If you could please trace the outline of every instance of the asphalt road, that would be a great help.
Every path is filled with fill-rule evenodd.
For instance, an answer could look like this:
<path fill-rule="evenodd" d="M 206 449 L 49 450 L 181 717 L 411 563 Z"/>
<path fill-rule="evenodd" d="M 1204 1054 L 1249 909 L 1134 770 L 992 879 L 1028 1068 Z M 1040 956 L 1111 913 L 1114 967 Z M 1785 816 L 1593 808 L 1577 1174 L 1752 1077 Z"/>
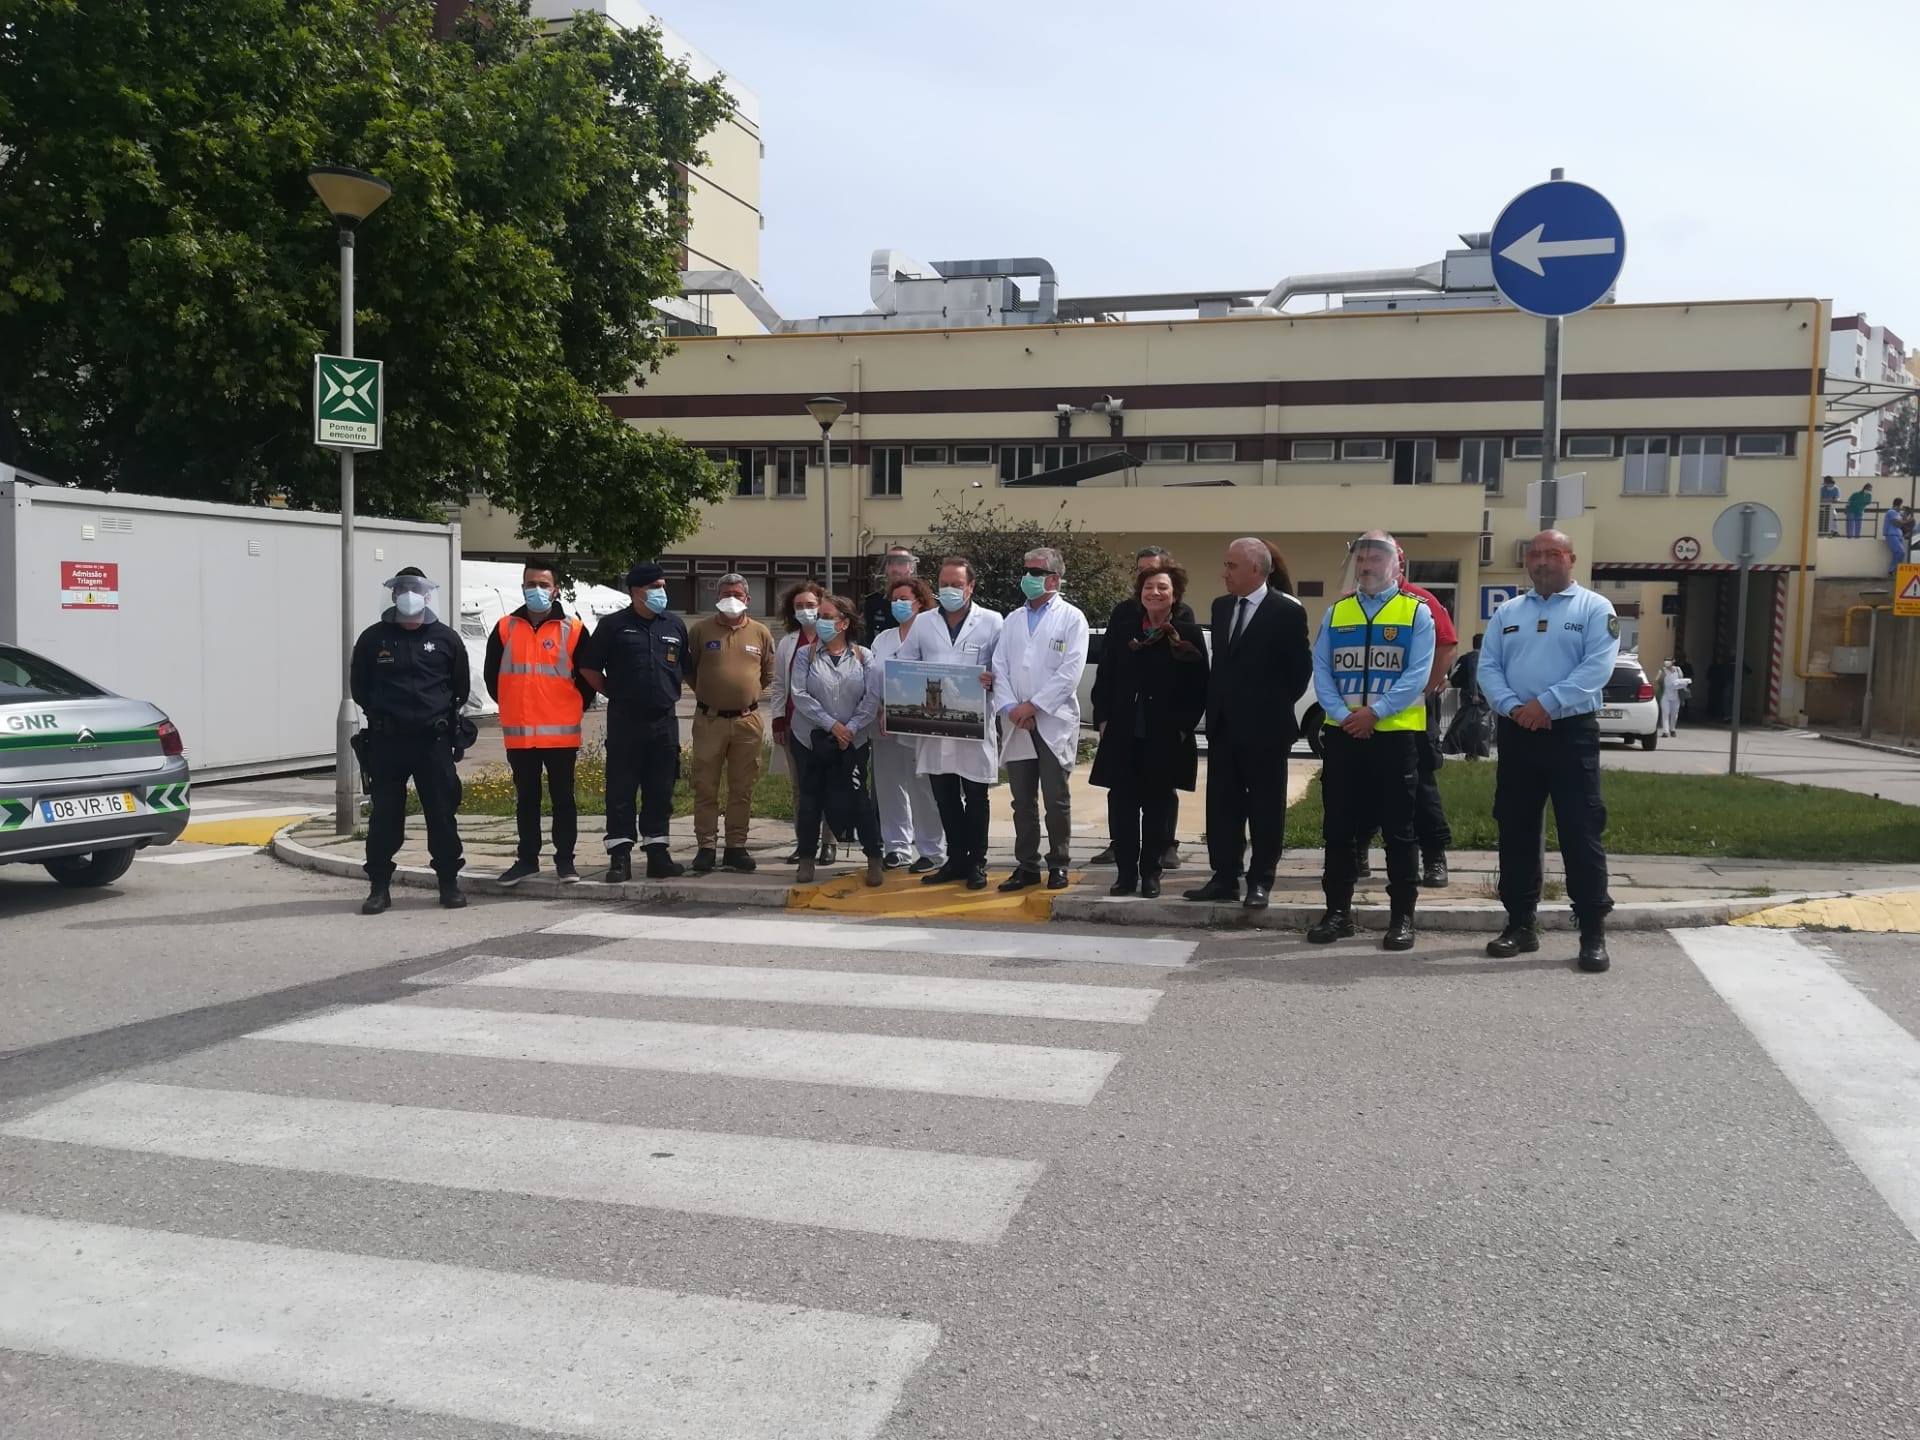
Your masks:
<path fill-rule="evenodd" d="M 0 1412 L 8 1440 L 287 1437 L 921 1437 L 1882 1436 L 1920 1434 L 1920 983 L 1910 941 L 1728 930 L 1619 938 L 1611 975 L 1578 975 L 1558 941 L 1539 957 L 1489 962 L 1471 938 L 1426 937 L 1410 956 L 1261 935 L 1151 937 L 1073 926 L 890 933 L 768 914 L 632 913 L 506 899 L 447 914 L 411 892 L 384 918 L 357 917 L 358 888 L 249 858 L 136 869 L 117 892 L 75 895 L 19 869 L 0 874 Z"/>

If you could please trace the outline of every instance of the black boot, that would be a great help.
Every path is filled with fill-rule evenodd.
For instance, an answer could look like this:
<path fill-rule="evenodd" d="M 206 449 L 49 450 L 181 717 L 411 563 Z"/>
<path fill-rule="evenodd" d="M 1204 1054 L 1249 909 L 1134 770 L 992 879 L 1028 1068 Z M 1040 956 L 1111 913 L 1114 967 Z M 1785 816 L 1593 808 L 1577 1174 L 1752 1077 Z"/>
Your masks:
<path fill-rule="evenodd" d="M 389 909 L 391 905 L 389 882 L 384 880 L 373 882 L 369 893 L 359 912 L 364 915 L 375 915 L 383 913 Z"/>
<path fill-rule="evenodd" d="M 676 878 L 685 874 L 685 867 L 672 860 L 668 846 L 664 844 L 654 844 L 646 847 L 647 854 L 646 877 L 650 879 Z"/>
<path fill-rule="evenodd" d="M 692 874 L 703 875 L 715 870 L 717 860 L 715 848 L 702 846 L 698 848 L 691 864 Z"/>
<path fill-rule="evenodd" d="M 1201 886 L 1184 892 L 1185 900 L 1200 902 L 1216 902 L 1220 901 L 1235 902 L 1241 899 L 1241 883 L 1239 877 L 1227 877 L 1216 874 Z"/>
<path fill-rule="evenodd" d="M 632 845 L 622 845 L 609 852 L 609 866 L 603 878 L 603 883 L 614 884 L 632 880 L 631 859 Z"/>
<path fill-rule="evenodd" d="M 1138 892 L 1142 898 L 1158 898 L 1161 894 L 1161 872 L 1144 872 L 1141 876 L 1139 883 Z"/>
<path fill-rule="evenodd" d="M 1449 884 L 1449 870 L 1445 851 L 1432 851 L 1423 856 L 1423 866 L 1418 884 L 1423 888 L 1446 888 Z"/>
<path fill-rule="evenodd" d="M 439 903 L 442 908 L 449 909 L 467 908 L 468 899 L 461 890 L 456 879 L 442 878 L 439 883 Z"/>
<path fill-rule="evenodd" d="M 1486 945 L 1486 954 L 1494 958 L 1510 958 L 1521 953 L 1533 953 L 1539 950 L 1539 937 L 1532 917 L 1519 921 L 1510 917 L 1508 923 L 1499 936 Z"/>
<path fill-rule="evenodd" d="M 1591 973 L 1606 972 L 1610 967 L 1610 959 L 1603 929 L 1598 926 L 1582 927 L 1577 963 L 1581 971 Z"/>
<path fill-rule="evenodd" d="M 1408 912 L 1392 912 L 1389 924 L 1382 942 L 1382 949 L 1389 951 L 1404 951 L 1413 948 L 1415 937 L 1412 913 Z"/>
<path fill-rule="evenodd" d="M 757 864 L 752 855 L 743 847 L 728 847 L 724 849 L 721 862 L 723 868 L 738 873 L 754 873 L 757 869 Z"/>
<path fill-rule="evenodd" d="M 1109 894 L 1115 896 L 1127 896 L 1134 893 L 1138 884 L 1138 874 L 1132 869 L 1122 868 L 1114 884 L 1109 887 Z"/>
<path fill-rule="evenodd" d="M 1329 908 L 1323 915 L 1307 932 L 1308 942 L 1316 944 L 1328 944 L 1340 939 L 1353 937 L 1357 930 L 1351 910 Z"/>

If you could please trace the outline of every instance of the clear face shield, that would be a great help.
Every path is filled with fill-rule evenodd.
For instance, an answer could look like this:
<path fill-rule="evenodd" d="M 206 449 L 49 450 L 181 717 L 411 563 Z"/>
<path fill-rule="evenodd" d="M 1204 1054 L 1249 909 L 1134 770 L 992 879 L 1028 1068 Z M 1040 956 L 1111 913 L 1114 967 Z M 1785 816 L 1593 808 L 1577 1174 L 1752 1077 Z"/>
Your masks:
<path fill-rule="evenodd" d="M 1363 536 L 1350 544 L 1342 584 L 1342 593 L 1357 593 L 1377 594 L 1399 586 L 1402 577 L 1397 545 L 1391 540 Z"/>
<path fill-rule="evenodd" d="M 425 612 L 438 588 L 424 576 L 412 575 L 397 575 L 382 583 L 392 592 L 394 607 L 403 619 L 416 618 Z"/>

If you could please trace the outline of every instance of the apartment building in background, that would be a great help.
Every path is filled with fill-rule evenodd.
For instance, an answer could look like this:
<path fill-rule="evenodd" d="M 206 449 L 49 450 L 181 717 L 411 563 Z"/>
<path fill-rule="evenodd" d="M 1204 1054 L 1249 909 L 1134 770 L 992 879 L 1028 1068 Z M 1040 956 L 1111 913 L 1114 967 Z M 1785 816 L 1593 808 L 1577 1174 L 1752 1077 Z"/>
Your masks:
<path fill-rule="evenodd" d="M 1826 372 L 1841 386 L 1850 380 L 1867 385 L 1915 385 L 1917 372 L 1909 369 L 1910 357 L 1900 337 L 1886 326 L 1869 324 L 1865 313 L 1836 317 L 1832 320 Z M 1858 416 L 1826 433 L 1821 462 L 1822 474 L 1836 476 L 1873 476 L 1894 473 L 1880 452 L 1883 429 L 1893 411 L 1889 407 Z"/>

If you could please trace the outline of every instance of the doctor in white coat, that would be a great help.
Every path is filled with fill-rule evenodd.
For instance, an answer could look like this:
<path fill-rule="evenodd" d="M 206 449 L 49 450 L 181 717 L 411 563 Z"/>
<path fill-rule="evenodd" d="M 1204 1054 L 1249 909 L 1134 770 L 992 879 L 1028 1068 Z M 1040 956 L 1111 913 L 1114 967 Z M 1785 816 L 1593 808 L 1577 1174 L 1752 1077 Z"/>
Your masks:
<path fill-rule="evenodd" d="M 1058 594 L 1064 575 L 1064 559 L 1055 548 L 1039 548 L 1026 553 L 1021 586 L 1027 604 L 1003 622 L 995 650 L 993 698 L 1002 726 L 1002 755 L 1009 777 L 1015 822 L 1016 869 L 998 888 L 1006 893 L 1041 884 L 1039 799 L 1044 795 L 1047 833 L 1046 883 L 1049 890 L 1066 888 L 1070 832 L 1070 773 L 1076 760 L 1081 722 L 1077 688 L 1087 660 L 1089 628 L 1085 614 Z"/>
<path fill-rule="evenodd" d="M 925 885 L 965 880 L 969 889 L 983 890 L 987 884 L 985 865 L 989 830 L 988 789 L 998 780 L 999 758 L 995 727 L 990 723 L 985 739 L 926 736 L 919 739 L 918 772 L 928 777 L 946 834 L 947 860 L 940 868 L 920 877 Z M 898 653 L 898 659 L 975 666 L 990 680 L 993 654 L 1003 624 L 1001 615 L 972 603 L 976 571 L 965 557 L 946 557 L 939 570 L 938 610 L 919 614 Z"/>

